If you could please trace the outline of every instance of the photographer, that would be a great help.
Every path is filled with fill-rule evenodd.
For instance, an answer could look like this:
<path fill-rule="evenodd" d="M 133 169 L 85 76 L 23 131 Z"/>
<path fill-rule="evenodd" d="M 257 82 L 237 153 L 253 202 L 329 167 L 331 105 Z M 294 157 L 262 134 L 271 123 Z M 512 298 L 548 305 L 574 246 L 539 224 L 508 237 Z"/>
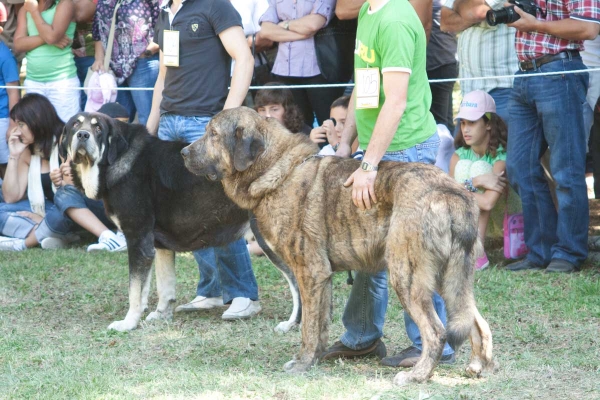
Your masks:
<path fill-rule="evenodd" d="M 525 226 L 525 241 L 530 251 L 526 259 L 510 264 L 507 268 L 512 271 L 546 268 L 546 272 L 575 272 L 587 256 L 587 242 L 589 215 L 585 175 L 586 133 L 584 128 L 583 113 L 589 78 L 587 73 L 567 73 L 586 69 L 579 54 L 583 47 L 583 41 L 594 39 L 598 34 L 600 27 L 600 3 L 592 0 L 536 0 L 534 7 L 525 3 L 526 13 L 519 5 L 513 8 L 520 18 L 508 25 L 517 29 L 515 44 L 519 65 L 509 106 L 511 117 L 509 128 L 507 156 L 507 172 L 511 183 L 521 196 Z M 551 151 L 550 168 L 557 185 L 557 210 L 554 205 L 540 161 L 543 154 L 549 147 Z M 534 74 L 564 72 L 556 75 L 529 76 Z"/>
<path fill-rule="evenodd" d="M 513 82 L 512 78 L 490 78 L 496 76 L 509 76 L 513 74 L 517 59 L 514 48 L 515 29 L 503 24 L 493 27 L 485 23 L 486 13 L 492 9 L 497 10 L 503 7 L 504 0 L 447 0 L 441 10 L 441 31 L 459 33 L 457 55 L 459 62 L 459 78 L 470 78 L 491 77 L 487 79 L 465 80 L 460 82 L 461 91 L 463 95 L 476 90 L 483 90 L 492 96 L 496 105 L 497 113 L 508 125 L 510 120 L 508 109 L 508 104 L 512 91 Z"/>

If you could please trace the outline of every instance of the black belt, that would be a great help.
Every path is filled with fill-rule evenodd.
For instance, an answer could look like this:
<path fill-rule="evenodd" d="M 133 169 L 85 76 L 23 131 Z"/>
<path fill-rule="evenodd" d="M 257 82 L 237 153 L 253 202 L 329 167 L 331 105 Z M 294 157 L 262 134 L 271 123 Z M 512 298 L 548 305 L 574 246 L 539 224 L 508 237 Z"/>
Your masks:
<path fill-rule="evenodd" d="M 549 55 L 545 55 L 536 59 L 527 61 L 519 61 L 519 69 L 522 71 L 529 71 L 537 69 L 543 65 L 550 62 L 563 59 L 570 59 L 580 56 L 579 51 L 573 50 L 566 50 L 557 54 Z"/>

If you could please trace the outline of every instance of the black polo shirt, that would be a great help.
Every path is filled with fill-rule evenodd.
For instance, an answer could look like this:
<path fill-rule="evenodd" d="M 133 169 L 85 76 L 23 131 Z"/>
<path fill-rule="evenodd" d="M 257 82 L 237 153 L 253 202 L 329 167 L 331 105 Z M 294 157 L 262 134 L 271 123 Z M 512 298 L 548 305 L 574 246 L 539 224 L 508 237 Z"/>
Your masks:
<path fill-rule="evenodd" d="M 211 117 L 222 110 L 227 97 L 230 80 L 231 60 L 218 36 L 222 32 L 233 26 L 242 26 L 241 17 L 228 0 L 185 0 L 170 25 L 168 12 L 162 9 L 155 27 L 155 40 L 163 50 L 163 30 L 179 30 L 179 67 L 167 67 L 162 100 L 160 107 L 161 113 L 170 112 L 178 115 Z"/>

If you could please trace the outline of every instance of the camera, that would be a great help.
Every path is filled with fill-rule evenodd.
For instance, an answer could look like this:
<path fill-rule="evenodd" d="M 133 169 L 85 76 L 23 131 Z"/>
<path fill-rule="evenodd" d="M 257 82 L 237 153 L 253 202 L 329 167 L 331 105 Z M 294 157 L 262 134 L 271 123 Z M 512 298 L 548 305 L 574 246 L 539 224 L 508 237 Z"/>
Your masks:
<path fill-rule="evenodd" d="M 534 0 L 507 0 L 514 6 L 508 6 L 498 10 L 489 10 L 486 14 L 487 23 L 491 26 L 495 26 L 502 23 L 512 23 L 520 19 L 519 14 L 513 8 L 517 6 L 527 13 L 535 17 L 540 9 Z"/>

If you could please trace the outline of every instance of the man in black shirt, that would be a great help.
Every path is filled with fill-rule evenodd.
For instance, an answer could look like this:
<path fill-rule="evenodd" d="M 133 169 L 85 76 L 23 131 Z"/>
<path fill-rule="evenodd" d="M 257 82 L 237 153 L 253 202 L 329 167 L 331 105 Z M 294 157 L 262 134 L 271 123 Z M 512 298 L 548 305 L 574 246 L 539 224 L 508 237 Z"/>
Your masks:
<path fill-rule="evenodd" d="M 206 125 L 214 115 L 223 109 L 241 106 L 249 87 L 253 71 L 254 62 L 243 32 L 241 18 L 228 0 L 170 0 L 162 4 L 160 16 L 155 26 L 155 39 L 160 47 L 160 71 L 155 85 L 151 112 L 147 124 L 148 131 L 164 140 L 192 142 L 204 135 Z M 259 312 L 258 291 L 245 241 L 241 239 L 226 246 L 195 251 L 194 256 L 198 262 L 201 275 L 197 290 L 197 297 L 190 303 L 177 307 L 175 311 L 192 311 L 223 306 L 228 303 L 232 304 L 223 315 L 223 319 L 249 318 Z M 231 58 L 236 61 L 230 85 Z"/>

